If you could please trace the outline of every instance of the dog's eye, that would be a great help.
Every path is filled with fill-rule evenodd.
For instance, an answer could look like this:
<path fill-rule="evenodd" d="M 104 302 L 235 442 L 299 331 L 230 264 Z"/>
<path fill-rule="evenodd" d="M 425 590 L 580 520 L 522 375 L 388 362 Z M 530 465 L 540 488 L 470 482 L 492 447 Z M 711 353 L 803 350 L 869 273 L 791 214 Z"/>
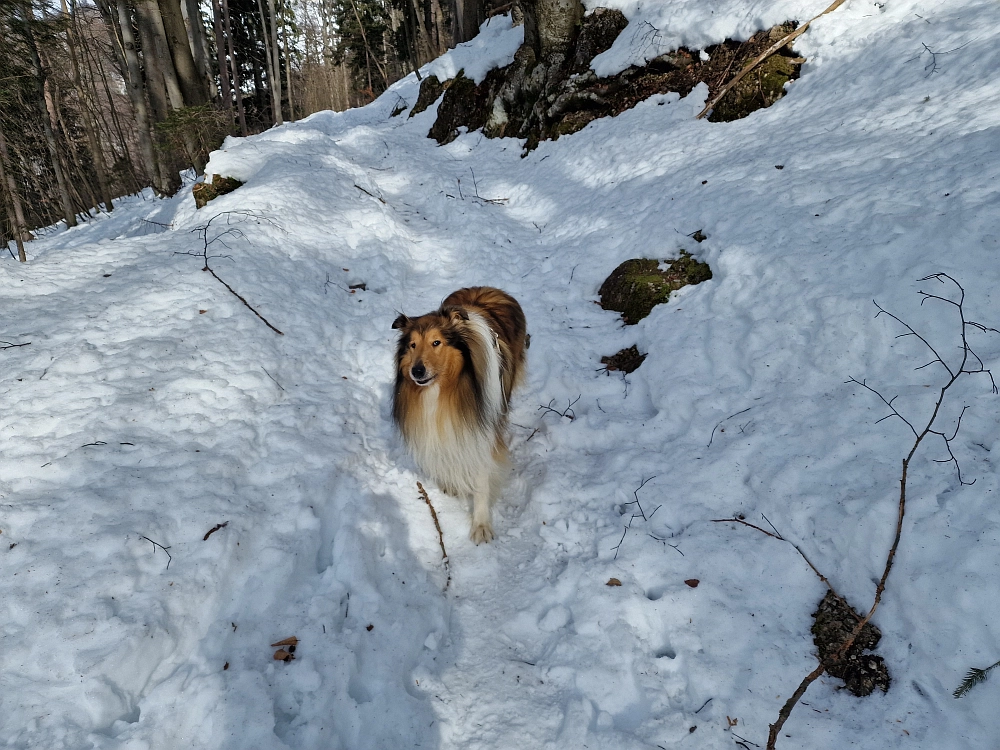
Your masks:
<path fill-rule="evenodd" d="M 435 347 L 439 346 L 441 343 L 441 341 L 440 340 L 436 340 L 432 342 L 432 346 Z"/>
<path fill-rule="evenodd" d="M 416 348 L 416 344 L 415 342 L 411 342 L 409 346 L 410 346 L 411 349 L 415 349 Z"/>

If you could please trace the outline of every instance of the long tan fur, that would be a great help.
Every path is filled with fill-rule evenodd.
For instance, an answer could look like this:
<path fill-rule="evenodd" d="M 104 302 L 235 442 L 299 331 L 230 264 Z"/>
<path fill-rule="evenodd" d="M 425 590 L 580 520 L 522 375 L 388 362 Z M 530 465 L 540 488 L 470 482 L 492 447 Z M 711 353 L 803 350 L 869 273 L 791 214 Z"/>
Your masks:
<path fill-rule="evenodd" d="M 499 488 L 502 471 L 507 462 L 506 427 L 510 395 L 523 379 L 528 339 L 524 314 L 519 304 L 507 293 L 491 287 L 474 287 L 457 290 L 445 299 L 440 309 L 414 319 L 401 314 L 392 325 L 400 330 L 392 418 L 420 468 L 451 494 L 471 497 L 473 504 L 471 538 L 477 543 L 492 540 L 491 506 Z"/>

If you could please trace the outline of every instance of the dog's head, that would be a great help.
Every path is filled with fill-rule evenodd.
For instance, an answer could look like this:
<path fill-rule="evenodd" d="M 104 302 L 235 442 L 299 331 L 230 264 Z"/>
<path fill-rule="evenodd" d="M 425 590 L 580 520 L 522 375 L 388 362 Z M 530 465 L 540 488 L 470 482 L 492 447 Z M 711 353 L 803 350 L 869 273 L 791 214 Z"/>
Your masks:
<path fill-rule="evenodd" d="M 457 307 L 447 307 L 413 319 L 400 314 L 393 323 L 392 328 L 401 331 L 397 352 L 397 364 L 400 377 L 409 379 L 418 386 L 425 387 L 437 382 L 444 383 L 452 382 L 461 372 L 465 364 L 468 348 L 462 335 L 469 317 L 465 309 Z"/>

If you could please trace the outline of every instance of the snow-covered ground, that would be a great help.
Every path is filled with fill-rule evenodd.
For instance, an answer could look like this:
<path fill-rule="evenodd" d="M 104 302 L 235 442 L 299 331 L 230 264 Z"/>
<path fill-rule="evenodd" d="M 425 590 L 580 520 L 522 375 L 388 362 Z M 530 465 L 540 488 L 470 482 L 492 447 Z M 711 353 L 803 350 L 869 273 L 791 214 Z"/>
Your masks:
<path fill-rule="evenodd" d="M 794 541 L 856 608 L 868 610 L 894 529 L 900 467 L 913 435 L 870 393 L 846 380 L 867 379 L 916 422 L 927 417 L 945 374 L 898 325 L 875 314 L 875 300 L 926 334 L 950 362 L 958 353 L 958 317 L 942 303 L 920 304 L 920 276 L 947 271 L 966 287 L 968 317 L 1000 328 L 1000 17 L 995 3 L 974 0 L 850 2 L 816 23 L 795 48 L 809 60 L 783 100 L 737 123 L 695 121 L 707 92 L 658 97 L 521 157 L 521 143 L 469 134 L 442 148 L 426 137 L 435 113 L 389 118 L 400 97 L 412 105 L 418 88 L 411 77 L 363 110 L 322 114 L 225 146 L 208 167 L 247 184 L 196 212 L 189 188 L 170 200 L 124 200 L 113 214 L 29 243 L 29 264 L 0 260 L 0 341 L 31 345 L 0 350 L 0 747 L 45 749 L 725 748 L 762 746 L 781 705 L 816 663 L 809 626 L 824 587 L 791 545 L 719 519 L 739 514 Z M 992 680 L 958 701 L 951 694 L 969 668 L 1000 660 L 998 580 L 1000 405 L 985 376 L 967 377 L 948 396 L 943 430 L 969 405 L 953 448 L 968 485 L 961 486 L 941 441 L 928 442 L 911 465 L 909 507 L 899 554 L 876 620 L 893 683 L 889 692 L 856 699 L 827 676 L 812 685 L 781 734 L 780 748 L 995 748 L 1000 729 Z M 513 402 L 513 476 L 496 510 L 496 541 L 476 548 L 468 539 L 468 510 L 428 483 L 450 557 L 450 586 L 417 474 L 388 423 L 395 314 L 428 312 L 456 287 L 498 285 L 522 301 L 532 336 L 527 384 Z M 682 247 L 710 263 L 715 275 L 628 328 L 594 303 L 600 282 L 627 257 L 673 258 Z M 671 39 L 698 40 L 821 11 L 805 2 L 665 2 L 628 6 L 633 37 L 651 17 Z M 601 372 L 599 358 L 635 343 L 650 356 L 628 379 Z M 202 268 L 200 226 L 211 223 L 211 267 L 284 335 L 277 335 Z M 1000 368 L 1000 335 L 976 335 L 970 340 L 987 367 Z M 295 662 L 274 662 L 269 644 L 293 634 L 300 639 Z"/>

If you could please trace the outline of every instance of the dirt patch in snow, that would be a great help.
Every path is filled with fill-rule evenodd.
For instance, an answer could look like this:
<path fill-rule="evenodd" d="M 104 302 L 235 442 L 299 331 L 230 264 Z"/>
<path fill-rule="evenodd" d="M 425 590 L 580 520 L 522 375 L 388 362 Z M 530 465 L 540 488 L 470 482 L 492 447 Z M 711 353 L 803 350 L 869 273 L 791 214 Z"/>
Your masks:
<path fill-rule="evenodd" d="M 841 598 L 829 591 L 813 614 L 814 624 L 811 628 L 820 659 L 829 674 L 844 681 L 847 690 L 857 696 L 867 696 L 877 688 L 887 693 L 891 681 L 884 659 L 871 651 L 875 649 L 881 638 L 881 631 L 871 621 L 865 625 L 852 645 L 840 659 L 836 659 L 837 653 L 862 617 Z"/>
<path fill-rule="evenodd" d="M 647 355 L 639 351 L 636 345 L 621 350 L 614 355 L 601 357 L 601 363 L 605 366 L 606 372 L 619 371 L 625 374 L 629 374 L 635 371 L 643 362 Z"/>

